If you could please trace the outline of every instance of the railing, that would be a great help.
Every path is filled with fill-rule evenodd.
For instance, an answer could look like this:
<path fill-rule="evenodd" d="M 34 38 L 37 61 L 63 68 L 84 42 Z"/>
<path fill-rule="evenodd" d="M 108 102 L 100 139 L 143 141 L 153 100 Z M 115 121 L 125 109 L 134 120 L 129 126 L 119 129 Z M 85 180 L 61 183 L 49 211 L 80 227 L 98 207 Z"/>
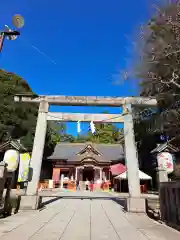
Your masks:
<path fill-rule="evenodd" d="M 164 182 L 160 184 L 160 204 L 161 220 L 166 223 L 166 224 L 179 230 L 180 230 L 180 183 L 179 181 L 177 182 Z"/>

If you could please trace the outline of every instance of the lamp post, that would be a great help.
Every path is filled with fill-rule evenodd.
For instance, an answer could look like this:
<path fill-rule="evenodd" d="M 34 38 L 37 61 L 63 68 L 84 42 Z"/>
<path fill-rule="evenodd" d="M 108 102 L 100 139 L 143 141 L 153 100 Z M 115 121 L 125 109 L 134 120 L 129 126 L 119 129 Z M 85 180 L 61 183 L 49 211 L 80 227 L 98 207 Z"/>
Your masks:
<path fill-rule="evenodd" d="M 8 40 L 15 40 L 20 34 L 20 32 L 16 30 L 14 30 L 10 28 L 6 25 L 5 26 L 3 31 L 0 31 L 0 53 L 2 52 L 4 41 L 7 37 Z M 12 22 L 15 27 L 19 29 L 23 27 L 24 25 L 24 18 L 19 14 L 17 14 L 12 17 Z"/>
<path fill-rule="evenodd" d="M 0 34 L 0 54 L 2 51 L 5 38 L 7 38 L 9 40 L 15 40 L 17 37 L 18 35 L 19 37 L 20 33 L 21 32 L 9 29 L 6 25 L 5 28 L 6 28 L 5 31 L 1 31 Z"/>

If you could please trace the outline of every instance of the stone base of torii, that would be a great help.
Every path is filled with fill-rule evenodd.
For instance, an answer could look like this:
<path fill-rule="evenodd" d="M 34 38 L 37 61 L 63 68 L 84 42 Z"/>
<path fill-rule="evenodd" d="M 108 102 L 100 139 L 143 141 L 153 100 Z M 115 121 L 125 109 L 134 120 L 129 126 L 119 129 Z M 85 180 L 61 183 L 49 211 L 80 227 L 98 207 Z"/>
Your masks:
<path fill-rule="evenodd" d="M 124 124 L 125 155 L 128 177 L 129 197 L 126 206 L 128 211 L 133 212 L 145 212 L 145 199 L 141 197 L 140 188 L 139 171 L 137 151 L 135 141 L 133 119 L 132 106 L 136 105 L 153 106 L 157 104 L 156 100 L 152 98 L 146 98 L 128 97 L 124 98 L 118 97 L 101 97 L 67 96 L 42 96 L 36 97 L 30 96 L 16 95 L 13 99 L 17 102 L 24 102 L 39 103 L 39 109 L 33 148 L 30 167 L 32 170 L 32 179 L 28 184 L 26 196 L 23 196 L 21 202 L 21 208 L 37 209 L 41 200 L 38 194 L 38 185 L 40 176 L 44 147 L 47 125 L 47 120 L 68 121 L 81 121 L 88 122 L 92 121 L 97 122 L 103 121 L 104 122 L 123 122 Z M 69 106 L 105 106 L 118 107 L 123 106 L 123 110 L 124 114 L 103 114 L 59 113 L 52 113 L 48 112 L 50 105 Z"/>

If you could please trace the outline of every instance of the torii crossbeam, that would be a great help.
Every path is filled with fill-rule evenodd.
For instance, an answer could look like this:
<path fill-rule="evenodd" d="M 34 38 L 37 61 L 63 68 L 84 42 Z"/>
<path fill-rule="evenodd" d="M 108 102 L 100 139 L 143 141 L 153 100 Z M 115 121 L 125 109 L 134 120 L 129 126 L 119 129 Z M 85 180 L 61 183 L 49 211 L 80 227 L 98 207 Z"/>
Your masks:
<path fill-rule="evenodd" d="M 112 97 L 92 96 L 66 96 L 42 95 L 38 96 L 34 95 L 25 95 L 19 94 L 14 97 L 14 101 L 19 102 L 26 102 L 39 103 L 42 101 L 47 101 L 50 105 L 71 106 L 108 106 L 117 107 L 121 106 L 125 104 L 137 105 L 148 106 L 155 106 L 157 103 L 156 99 L 152 97 L 145 98 L 141 97 Z"/>

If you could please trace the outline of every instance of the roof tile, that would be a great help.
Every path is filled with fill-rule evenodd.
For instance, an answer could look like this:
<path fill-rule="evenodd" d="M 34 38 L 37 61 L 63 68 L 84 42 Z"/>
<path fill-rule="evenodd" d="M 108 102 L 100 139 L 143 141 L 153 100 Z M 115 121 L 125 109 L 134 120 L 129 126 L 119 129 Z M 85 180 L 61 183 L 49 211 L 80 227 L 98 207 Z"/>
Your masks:
<path fill-rule="evenodd" d="M 47 159 L 67 159 L 71 158 L 77 154 L 89 144 L 85 143 L 61 143 L 57 144 L 54 150 L 54 153 Z M 118 160 L 124 158 L 124 151 L 122 145 L 118 144 L 91 144 L 95 149 L 96 150 L 102 154 L 102 157 L 104 154 L 104 157 L 108 160 Z"/>

